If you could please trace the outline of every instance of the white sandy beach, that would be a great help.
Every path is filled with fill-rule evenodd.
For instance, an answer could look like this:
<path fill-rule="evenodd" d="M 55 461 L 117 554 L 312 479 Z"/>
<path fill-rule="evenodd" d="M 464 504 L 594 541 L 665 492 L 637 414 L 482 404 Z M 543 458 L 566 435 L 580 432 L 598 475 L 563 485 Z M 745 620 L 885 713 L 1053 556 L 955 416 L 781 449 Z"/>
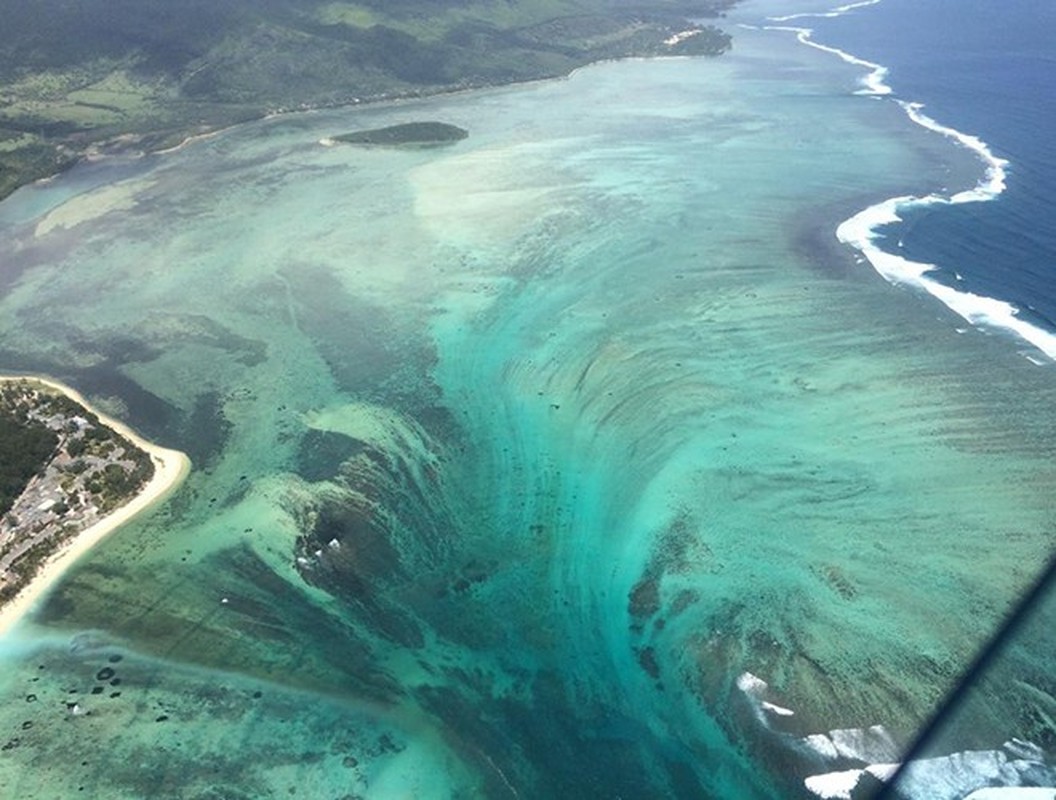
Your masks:
<path fill-rule="evenodd" d="M 167 496 L 183 481 L 190 469 L 190 460 L 183 452 L 160 447 L 144 440 L 124 424 L 100 412 L 89 404 L 82 395 L 72 388 L 52 380 L 35 376 L 0 376 L 0 381 L 25 381 L 38 383 L 62 392 L 97 415 L 103 424 L 128 439 L 151 456 L 155 467 L 154 475 L 139 494 L 127 503 L 80 532 L 51 556 L 31 582 L 14 598 L 0 607 L 0 636 L 5 635 L 25 617 L 59 580 L 74 563 L 109 534 Z"/>

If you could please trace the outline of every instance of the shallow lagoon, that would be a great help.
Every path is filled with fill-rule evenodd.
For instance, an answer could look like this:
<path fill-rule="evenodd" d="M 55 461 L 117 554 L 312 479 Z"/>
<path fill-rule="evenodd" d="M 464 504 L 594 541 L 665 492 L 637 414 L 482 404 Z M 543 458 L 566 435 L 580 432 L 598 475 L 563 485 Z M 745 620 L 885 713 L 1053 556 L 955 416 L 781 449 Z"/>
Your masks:
<path fill-rule="evenodd" d="M 3 652 L 1 733 L 12 746 L 0 762 L 0 790 L 23 797 L 87 796 L 537 797 L 789 795 L 813 766 L 789 743 L 810 733 L 883 724 L 901 747 L 1041 564 L 1051 532 L 1053 381 L 1005 338 L 968 330 L 932 300 L 889 286 L 835 242 L 831 231 L 856 209 L 893 194 L 973 184 L 979 171 L 970 157 L 910 124 L 896 106 L 852 95 L 859 72 L 776 33 L 740 31 L 733 54 L 717 60 L 631 61 L 586 68 L 569 79 L 388 107 L 302 115 L 240 127 L 166 155 L 86 165 L 0 204 L 5 291 L 0 303 L 4 366 L 61 376 L 162 443 L 188 450 L 197 468 L 179 494 L 154 516 L 114 536 L 80 567 Z M 469 129 L 471 138 L 443 151 L 361 151 L 318 144 L 336 132 L 434 118 Z M 753 705 L 745 672 L 770 684 L 764 698 L 794 718 Z M 123 683 L 92 695 L 99 671 L 112 662 Z M 1006 736 L 983 710 L 979 738 Z"/>

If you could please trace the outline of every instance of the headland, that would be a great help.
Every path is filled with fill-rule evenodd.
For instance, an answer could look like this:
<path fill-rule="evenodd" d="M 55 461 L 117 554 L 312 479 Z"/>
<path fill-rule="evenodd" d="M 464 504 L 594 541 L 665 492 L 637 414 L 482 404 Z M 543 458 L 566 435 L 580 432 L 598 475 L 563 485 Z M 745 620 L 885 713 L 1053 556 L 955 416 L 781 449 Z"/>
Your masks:
<path fill-rule="evenodd" d="M 0 521 L 0 636 L 22 619 L 75 562 L 110 533 L 164 498 L 181 483 L 191 466 L 186 454 L 147 442 L 122 423 L 92 408 L 78 392 L 63 384 L 40 377 L 0 376 L 0 410 L 20 424 L 49 433 L 54 446 L 50 454 L 42 457 L 37 473 L 29 478 Z"/>

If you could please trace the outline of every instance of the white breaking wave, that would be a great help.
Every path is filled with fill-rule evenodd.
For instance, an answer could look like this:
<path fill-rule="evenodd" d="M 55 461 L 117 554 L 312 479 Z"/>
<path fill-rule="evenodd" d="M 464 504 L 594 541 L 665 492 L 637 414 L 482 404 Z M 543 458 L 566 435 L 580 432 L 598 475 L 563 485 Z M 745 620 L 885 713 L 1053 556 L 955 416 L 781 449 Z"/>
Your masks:
<path fill-rule="evenodd" d="M 878 243 L 883 238 L 877 230 L 882 226 L 902 221 L 901 212 L 918 207 L 992 201 L 1005 190 L 1008 161 L 995 155 L 982 139 L 941 124 L 922 112 L 923 104 L 898 100 L 911 121 L 929 130 L 940 134 L 973 152 L 985 164 L 985 174 L 975 187 L 958 192 L 949 197 L 938 195 L 897 197 L 886 200 L 860 212 L 840 225 L 836 232 L 838 240 L 860 251 L 878 273 L 890 282 L 923 289 L 973 325 L 1004 330 L 1017 336 L 1051 359 L 1056 361 L 1056 334 L 1022 319 L 1018 308 L 1008 302 L 952 288 L 936 280 L 930 274 L 939 268 L 935 265 L 915 262 L 883 250 Z M 847 63 L 870 70 L 861 81 L 863 88 L 855 93 L 875 96 L 891 95 L 893 90 L 885 81 L 889 71 L 882 65 L 855 56 L 837 48 L 815 42 L 811 28 L 770 25 L 767 29 L 793 32 L 801 43 L 837 56 Z M 825 11 L 768 18 L 775 23 L 809 17 L 836 17 L 858 8 L 877 4 L 882 0 L 865 0 Z M 1027 355 L 1034 364 L 1045 363 Z"/>
<path fill-rule="evenodd" d="M 736 685 L 748 700 L 759 722 L 766 728 L 770 728 L 770 720 L 767 715 L 786 718 L 794 716 L 794 712 L 786 707 L 776 704 L 765 699 L 769 690 L 768 683 L 749 672 L 744 672 L 737 678 Z"/>
<path fill-rule="evenodd" d="M 850 800 L 853 792 L 860 780 L 863 770 L 855 769 L 832 772 L 808 777 L 805 781 L 806 788 L 815 795 L 823 800 Z"/>
<path fill-rule="evenodd" d="M 869 73 L 860 81 L 864 87 L 855 94 L 863 94 L 877 96 L 891 94 L 892 90 L 884 81 L 889 71 L 884 66 L 855 56 L 838 48 L 818 43 L 812 39 L 813 29 L 800 27 L 784 26 L 767 26 L 763 29 L 772 30 L 794 32 L 801 43 L 827 53 L 836 55 L 847 63 L 868 69 Z"/>
<path fill-rule="evenodd" d="M 808 776 L 803 783 L 813 795 L 824 800 L 852 800 L 857 788 L 891 782 L 898 772 L 898 796 L 921 800 L 1056 800 L 1056 788 L 1051 788 L 1056 772 L 1047 764 L 1044 751 L 1035 744 L 1018 740 L 1007 742 L 1001 750 L 961 751 L 945 756 L 926 758 L 907 763 L 900 773 L 895 744 L 880 725 L 865 729 L 846 729 L 811 735 L 801 741 L 828 761 L 835 769 Z M 845 750 L 839 746 L 841 739 L 852 745 Z M 846 768 L 855 761 L 865 766 Z M 1046 788 L 1026 788 L 1037 787 L 1040 782 L 1046 784 Z"/>
<path fill-rule="evenodd" d="M 809 12 L 780 16 L 772 16 L 767 19 L 777 22 L 782 22 L 806 18 L 832 18 L 840 16 L 856 9 L 873 5 L 882 1 L 880 0 L 862 0 L 861 2 L 857 2 L 845 5 L 823 12 Z"/>
<path fill-rule="evenodd" d="M 822 800 L 851 800 L 863 790 L 870 791 L 897 778 L 898 796 L 918 800 L 1056 800 L 1056 768 L 1043 748 L 1032 742 L 1016 738 L 1009 739 L 998 749 L 954 752 L 948 755 L 918 759 L 901 764 L 902 747 L 881 724 L 856 728 L 840 728 L 799 737 L 783 734 L 779 742 L 796 741 L 795 753 L 810 754 L 805 763 L 813 773 L 803 778 L 803 785 L 813 796 Z M 780 719 L 768 718 L 767 712 L 782 717 L 792 716 L 792 710 L 772 704 L 767 698 L 772 693 L 766 681 L 749 672 L 738 675 L 736 686 L 751 705 L 761 729 L 773 732 Z"/>
<path fill-rule="evenodd" d="M 1056 790 L 1049 788 L 984 788 L 971 793 L 963 800 L 1056 800 Z"/>
<path fill-rule="evenodd" d="M 943 135 L 976 154 L 986 165 L 986 175 L 975 188 L 953 195 L 950 199 L 950 203 L 976 202 L 994 199 L 1005 190 L 1008 161 L 994 155 L 986 144 L 979 137 L 963 133 L 953 128 L 940 124 L 930 117 L 922 113 L 923 104 L 917 103 L 898 101 L 911 120 L 925 128 Z"/>

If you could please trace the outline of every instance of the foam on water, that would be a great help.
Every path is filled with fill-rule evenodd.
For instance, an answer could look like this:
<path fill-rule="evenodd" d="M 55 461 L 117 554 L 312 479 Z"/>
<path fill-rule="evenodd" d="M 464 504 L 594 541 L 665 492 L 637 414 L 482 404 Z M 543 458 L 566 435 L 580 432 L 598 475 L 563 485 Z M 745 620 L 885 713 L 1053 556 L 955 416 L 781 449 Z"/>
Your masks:
<path fill-rule="evenodd" d="M 874 96 L 884 96 L 892 93 L 892 89 L 885 82 L 888 73 L 888 69 L 882 65 L 855 56 L 841 49 L 819 43 L 813 40 L 813 30 L 809 28 L 782 26 L 765 26 L 766 30 L 786 31 L 793 32 L 801 43 L 821 51 L 837 56 L 846 63 L 868 69 L 869 73 L 860 80 L 864 87 L 855 94 Z M 772 18 L 778 20 L 781 18 Z"/>
<path fill-rule="evenodd" d="M 850 800 L 852 792 L 860 780 L 862 770 L 846 770 L 808 777 L 805 781 L 806 788 L 818 797 L 824 800 Z"/>
<path fill-rule="evenodd" d="M 945 136 L 975 154 L 984 164 L 986 171 L 975 187 L 944 196 L 937 194 L 891 198 L 864 210 L 840 225 L 837 231 L 839 240 L 858 249 L 881 275 L 892 282 L 910 285 L 926 291 L 973 325 L 1010 332 L 1034 347 L 1047 357 L 1046 362 L 1027 355 L 1034 363 L 1050 363 L 1056 356 L 1056 333 L 1023 320 L 1017 307 L 1007 302 L 950 287 L 935 278 L 936 265 L 914 262 L 884 249 L 885 238 L 880 228 L 903 221 L 900 212 L 932 206 L 994 201 L 1005 189 L 1008 161 L 996 156 L 981 138 L 940 123 L 923 113 L 923 103 L 897 100 L 910 119 L 922 127 Z M 801 43 L 838 56 L 847 63 L 870 70 L 862 80 L 864 88 L 857 93 L 875 96 L 891 95 L 893 90 L 885 81 L 888 71 L 884 66 L 852 55 L 840 49 L 813 41 L 813 29 L 773 26 L 773 29 L 794 32 Z M 860 8 L 877 4 L 880 0 L 842 6 L 827 12 L 770 18 L 774 21 L 785 21 L 801 17 L 837 17 Z"/>
<path fill-rule="evenodd" d="M 856 9 L 875 5 L 883 0 L 862 0 L 862 1 L 839 6 L 829 11 L 817 12 L 807 12 L 778 16 L 772 16 L 770 19 L 777 22 L 782 22 L 805 18 L 835 18 Z"/>
<path fill-rule="evenodd" d="M 903 765 L 897 762 L 898 750 L 890 736 L 880 725 L 865 729 L 832 730 L 827 734 L 811 734 L 799 740 L 829 771 L 816 771 L 804 779 L 804 786 L 814 795 L 825 800 L 849 800 L 866 787 L 871 794 L 882 784 L 894 781 L 894 796 L 911 800 L 963 800 L 967 797 L 986 796 L 984 787 L 1007 787 L 997 797 L 1017 797 L 1012 788 L 1046 786 L 1056 782 L 1056 771 L 1048 764 L 1044 750 L 1031 742 L 1011 739 L 1002 749 L 961 751 L 944 756 L 915 759 Z"/>
<path fill-rule="evenodd" d="M 337 110 L 246 125 L 140 165 L 127 208 L 42 228 L 32 186 L 13 198 L 0 256 L 22 278 L 0 297 L 2 356 L 28 369 L 51 371 L 124 410 L 145 433 L 190 451 L 196 468 L 176 497 L 93 552 L 39 611 L 40 660 L 13 651 L 0 672 L 0 731 L 21 741 L 0 759 L 0 790 L 19 796 L 155 796 L 183 778 L 197 795 L 392 794 L 459 796 L 772 798 L 801 791 L 805 776 L 861 767 L 878 724 L 902 745 L 1027 578 L 1022 570 L 1050 546 L 1054 465 L 1043 435 L 1056 407 L 1046 374 L 982 337 L 957 336 L 836 248 L 799 235 L 830 228 L 866 190 L 883 197 L 922 177 L 938 183 L 944 176 L 897 106 L 846 100 L 847 66 L 778 33 L 751 30 L 726 57 L 603 64 L 559 81 L 362 110 Z M 417 117 L 448 119 L 472 131 L 448 151 L 370 151 L 317 145 L 327 135 Z M 102 628 L 121 656 L 123 687 L 92 695 L 112 650 L 67 645 L 81 630 Z M 54 754 L 79 748 L 87 733 L 105 743 L 85 771 Z M 73 689 L 86 713 L 71 719 L 60 702 Z"/>

